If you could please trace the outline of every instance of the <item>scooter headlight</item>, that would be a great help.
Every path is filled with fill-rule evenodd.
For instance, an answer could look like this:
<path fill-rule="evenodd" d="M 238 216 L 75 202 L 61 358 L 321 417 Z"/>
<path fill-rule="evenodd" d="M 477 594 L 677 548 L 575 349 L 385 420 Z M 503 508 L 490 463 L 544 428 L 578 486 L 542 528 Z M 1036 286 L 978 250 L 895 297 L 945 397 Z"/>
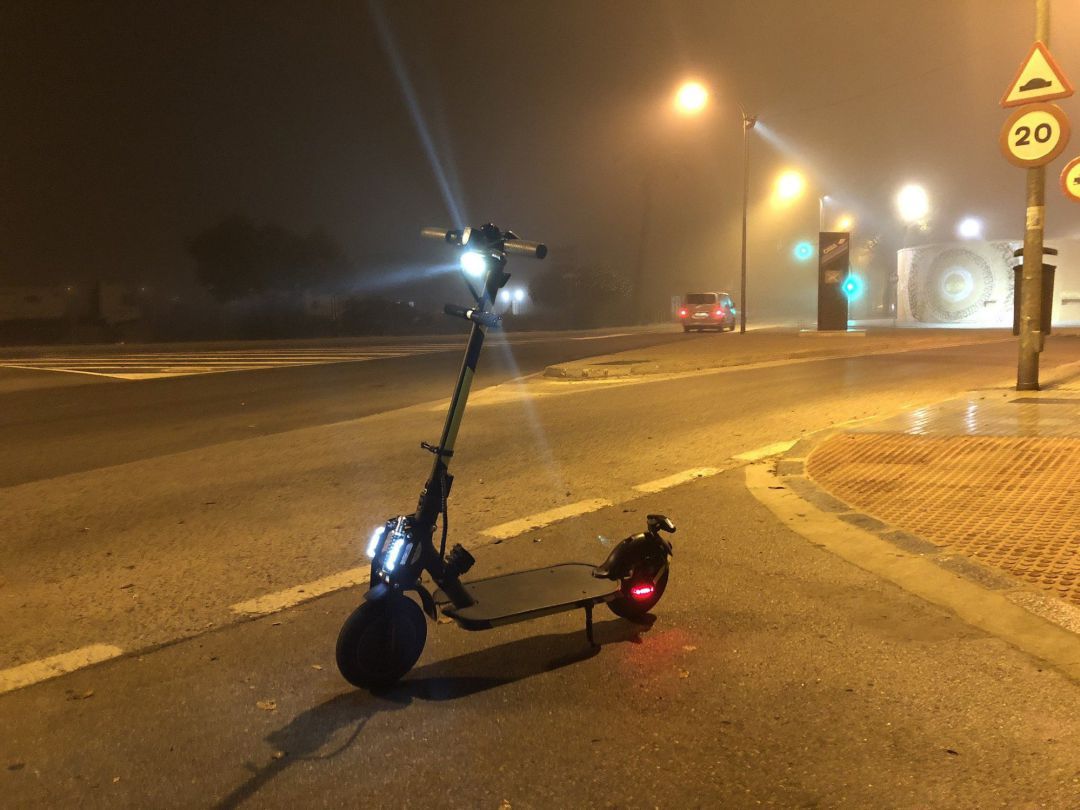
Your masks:
<path fill-rule="evenodd" d="M 482 278 L 487 271 L 488 267 L 488 260 L 482 253 L 470 250 L 464 252 L 461 256 L 460 262 L 462 269 L 466 274 L 475 278 Z"/>
<path fill-rule="evenodd" d="M 386 531 L 386 524 L 378 527 L 373 531 L 366 549 L 366 553 L 369 558 L 374 559 L 377 553 L 381 541 Z"/>
<path fill-rule="evenodd" d="M 377 568 L 385 576 L 391 575 L 410 555 L 414 549 L 410 520 L 408 516 L 397 516 L 375 530 L 369 541 L 367 552 Z"/>

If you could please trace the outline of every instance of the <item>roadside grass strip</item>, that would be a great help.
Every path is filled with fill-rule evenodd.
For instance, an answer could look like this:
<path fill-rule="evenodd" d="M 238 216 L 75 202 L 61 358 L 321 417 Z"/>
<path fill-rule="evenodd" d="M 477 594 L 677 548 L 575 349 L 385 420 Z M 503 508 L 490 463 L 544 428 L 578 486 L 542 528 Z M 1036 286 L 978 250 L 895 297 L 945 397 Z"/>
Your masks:
<path fill-rule="evenodd" d="M 690 481 L 718 474 L 722 469 L 709 467 L 691 469 L 662 478 L 634 486 L 635 491 L 645 494 L 656 493 Z"/>
<path fill-rule="evenodd" d="M 123 650 L 116 646 L 101 644 L 95 644 L 0 671 L 0 694 L 12 691 L 66 674 L 123 655 Z"/>
<path fill-rule="evenodd" d="M 229 607 L 236 614 L 254 616 L 274 613 L 326 594 L 367 582 L 370 572 L 370 567 L 366 565 L 335 573 L 317 580 L 234 604 Z"/>

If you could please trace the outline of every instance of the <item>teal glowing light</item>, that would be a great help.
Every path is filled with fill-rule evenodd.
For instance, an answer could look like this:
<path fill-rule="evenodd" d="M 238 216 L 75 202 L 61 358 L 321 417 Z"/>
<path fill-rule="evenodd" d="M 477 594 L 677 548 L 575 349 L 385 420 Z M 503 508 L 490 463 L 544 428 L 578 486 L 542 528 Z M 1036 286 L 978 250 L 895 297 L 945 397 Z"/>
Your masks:
<path fill-rule="evenodd" d="M 857 300 L 861 297 L 864 291 L 864 282 L 862 277 L 851 272 L 842 285 L 842 290 L 849 301 Z"/>
<path fill-rule="evenodd" d="M 808 241 L 801 241 L 796 244 L 793 250 L 794 257 L 799 261 L 804 262 L 810 259 L 814 254 L 814 246 Z"/>

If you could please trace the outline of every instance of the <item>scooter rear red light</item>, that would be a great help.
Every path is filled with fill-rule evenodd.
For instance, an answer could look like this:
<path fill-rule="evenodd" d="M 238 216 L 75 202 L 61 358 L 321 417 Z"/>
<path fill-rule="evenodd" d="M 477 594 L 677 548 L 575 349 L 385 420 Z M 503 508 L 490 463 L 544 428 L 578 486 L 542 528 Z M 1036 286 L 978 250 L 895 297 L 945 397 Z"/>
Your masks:
<path fill-rule="evenodd" d="M 655 586 L 651 583 L 642 583 L 631 586 L 630 591 L 631 596 L 639 600 L 645 600 L 651 597 L 655 591 Z"/>

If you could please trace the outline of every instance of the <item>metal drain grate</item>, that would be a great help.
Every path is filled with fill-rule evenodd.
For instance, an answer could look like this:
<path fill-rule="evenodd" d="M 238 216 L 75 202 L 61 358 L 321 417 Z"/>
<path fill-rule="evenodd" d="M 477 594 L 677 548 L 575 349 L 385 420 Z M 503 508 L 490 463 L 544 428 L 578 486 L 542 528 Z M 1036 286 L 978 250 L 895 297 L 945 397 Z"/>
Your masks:
<path fill-rule="evenodd" d="M 986 436 L 934 436 L 903 434 L 850 433 L 834 436 L 817 447 L 807 459 L 807 473 L 828 492 L 863 512 L 932 542 L 969 555 L 1052 592 L 1080 606 L 1080 437 Z"/>

